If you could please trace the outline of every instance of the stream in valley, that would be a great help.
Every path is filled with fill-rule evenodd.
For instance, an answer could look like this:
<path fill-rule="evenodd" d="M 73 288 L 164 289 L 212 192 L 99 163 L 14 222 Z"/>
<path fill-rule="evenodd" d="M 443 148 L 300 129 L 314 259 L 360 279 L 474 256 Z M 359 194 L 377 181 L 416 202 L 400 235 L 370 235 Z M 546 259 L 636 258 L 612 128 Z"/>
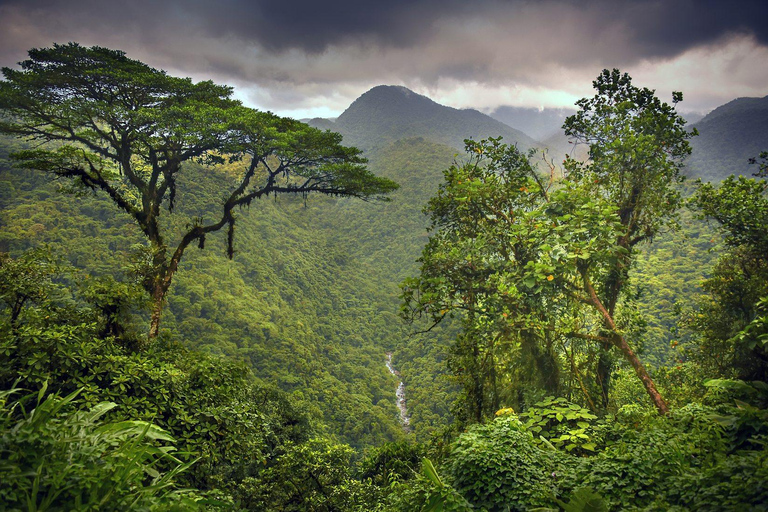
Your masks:
<path fill-rule="evenodd" d="M 400 381 L 396 391 L 396 403 L 400 413 L 400 419 L 404 432 L 410 432 L 410 417 L 407 409 L 405 391 L 405 386 L 404 382 Z M 392 359 L 393 353 L 389 351 L 386 355 L 386 365 L 391 374 L 399 377 L 400 375 L 398 371 L 392 366 Z"/>

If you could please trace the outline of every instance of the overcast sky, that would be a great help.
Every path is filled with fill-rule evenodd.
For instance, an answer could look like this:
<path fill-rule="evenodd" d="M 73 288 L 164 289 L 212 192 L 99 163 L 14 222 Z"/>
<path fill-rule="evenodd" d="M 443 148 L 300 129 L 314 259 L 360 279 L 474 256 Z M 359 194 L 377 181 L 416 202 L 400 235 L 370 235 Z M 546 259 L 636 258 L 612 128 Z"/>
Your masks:
<path fill-rule="evenodd" d="M 570 107 L 578 98 L 592 94 L 591 82 L 603 68 L 617 67 L 632 74 L 636 85 L 654 88 L 664 100 L 670 100 L 672 89 L 685 92 L 680 111 L 707 111 L 739 96 L 768 96 L 768 0 L 722 1 L 674 0 L 554 0 L 548 1 L 368 0 L 221 0 L 214 2 L 199 0 L 65 0 L 0 0 L 0 64 L 8 67 L 25 58 L 27 49 L 72 41 L 124 50 L 129 56 L 174 74 L 229 84 L 247 105 L 298 118 L 337 116 L 358 96 L 377 84 L 404 85 L 443 104 L 459 108 L 471 107 L 486 111 L 501 105 L 536 107 Z"/>

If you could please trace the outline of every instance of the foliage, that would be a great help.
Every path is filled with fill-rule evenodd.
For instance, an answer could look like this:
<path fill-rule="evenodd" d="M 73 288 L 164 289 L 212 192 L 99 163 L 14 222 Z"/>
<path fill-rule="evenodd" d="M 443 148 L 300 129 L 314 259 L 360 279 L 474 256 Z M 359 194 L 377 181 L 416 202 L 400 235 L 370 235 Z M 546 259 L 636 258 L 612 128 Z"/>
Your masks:
<path fill-rule="evenodd" d="M 722 245 L 707 225 L 681 211 L 677 233 L 668 216 L 688 190 L 674 184 L 678 160 L 646 160 L 659 171 L 644 197 L 664 215 L 638 222 L 637 237 L 654 230 L 653 245 L 639 243 L 626 254 L 615 246 L 630 225 L 622 222 L 620 170 L 631 184 L 634 170 L 618 165 L 652 154 L 653 144 L 666 140 L 637 120 L 654 117 L 619 101 L 607 117 L 636 148 L 606 143 L 591 167 L 572 164 L 564 179 L 496 140 L 471 142 L 469 157 L 450 165 L 454 150 L 419 138 L 381 145 L 370 132 L 359 133 L 377 147 L 369 153 L 371 171 L 402 183 L 390 201 L 372 205 L 333 196 L 252 202 L 257 214 L 237 216 L 238 236 L 247 250 L 226 261 L 227 235 L 210 233 L 205 242 L 213 251 L 186 251 L 168 299 L 163 333 L 153 348 L 135 352 L 145 314 L 143 297 L 133 280 L 152 276 L 153 254 L 134 225 L 126 222 L 107 197 L 86 192 L 63 198 L 47 177 L 0 162 L 1 271 L 0 384 L 40 391 L 44 382 L 62 396 L 83 388 L 62 414 L 68 420 L 108 401 L 116 404 L 97 424 L 142 421 L 156 425 L 175 439 L 177 461 L 162 456 L 153 466 L 162 476 L 198 458 L 197 464 L 174 476 L 175 488 L 188 485 L 191 500 L 208 493 L 235 507 L 263 510 L 497 510 L 574 508 L 578 510 L 759 510 L 764 502 L 766 420 L 762 381 L 727 380 L 751 375 L 732 361 L 758 362 L 735 350 L 759 348 L 765 316 L 758 246 L 761 233 L 749 223 L 760 216 L 761 199 L 735 185 L 707 202 L 733 215 L 725 234 L 728 260 L 713 271 L 707 300 L 722 308 L 689 312 L 684 303 L 692 300 Z M 173 212 L 163 210 L 160 225 L 170 241 L 183 237 L 196 223 L 220 218 L 224 182 L 232 186 L 250 160 L 245 157 L 221 162 L 188 160 L 177 175 Z M 628 258 L 614 313 L 615 328 L 643 357 L 672 410 L 667 418 L 657 418 L 631 365 L 608 353 L 612 414 L 601 415 L 599 371 L 609 330 L 599 312 L 573 297 L 587 290 L 581 264 L 599 298 L 609 302 L 611 269 L 623 257 Z M 426 331 L 439 316 L 442 324 L 417 335 L 397 321 L 398 282 L 415 273 L 426 219 L 418 209 L 429 197 L 454 230 L 435 242 L 435 268 L 449 271 L 449 278 L 412 291 L 451 301 L 452 312 L 437 300 L 422 311 Z M 416 438 L 428 445 L 413 444 L 399 429 L 393 398 L 397 381 L 384 368 L 384 353 L 389 350 L 406 385 Z M 711 322 L 709 331 L 675 329 L 678 310 L 696 322 Z M 650 108 L 671 114 L 658 130 L 680 127 L 667 107 L 643 94 Z M 509 405 L 521 412 L 467 428 L 481 409 L 481 422 Z M 602 100 L 584 103 L 584 133 L 598 126 L 590 124 Z M 30 148 L 0 141 L 0 157 Z M 748 315 L 726 299 L 748 297 Z M 453 172 L 438 191 L 441 168 Z M 178 499 L 162 491 L 148 502 Z M 27 295 L 12 324 L 13 303 Z M 129 255 L 137 272 L 124 279 Z M 450 408 L 461 386 L 463 402 Z M 638 92 L 627 82 L 617 90 Z M 145 471 L 141 486 L 153 480 Z M 672 178 L 666 190 L 661 175 Z M 475 376 L 485 379 L 475 391 Z M 77 466 L 62 472 L 77 476 Z"/>
<path fill-rule="evenodd" d="M 730 451 L 735 452 L 739 450 L 750 449 L 759 450 L 763 448 L 768 437 L 768 384 L 762 381 L 746 382 L 738 380 L 718 379 L 710 379 L 703 384 L 713 392 L 720 403 L 719 414 L 714 414 L 710 417 L 725 428 Z"/>
<path fill-rule="evenodd" d="M 535 445 L 532 436 L 517 419 L 511 416 L 505 416 L 483 425 L 474 425 L 458 439 L 453 448 L 448 464 L 453 487 L 474 506 L 482 510 L 525 510 L 531 507 L 548 505 L 553 481 L 554 460 L 550 453 Z"/>
<path fill-rule="evenodd" d="M 670 490 L 670 502 L 684 503 L 688 510 L 713 512 L 718 511 L 737 512 L 749 510 L 756 511 L 763 509 L 768 498 L 764 483 L 768 477 L 768 454 L 763 450 L 742 453 L 730 456 L 720 464 L 696 473 L 688 474 L 675 479 L 676 486 Z M 662 505 L 658 510 L 666 510 Z"/>
<path fill-rule="evenodd" d="M 361 462 L 360 469 L 360 475 L 362 479 L 372 479 L 373 483 L 381 487 L 386 487 L 394 483 L 411 479 L 416 473 L 423 459 L 425 450 L 423 445 L 405 441 L 395 443 L 387 443 L 370 450 Z"/>
<path fill-rule="evenodd" d="M 598 419 L 595 415 L 577 404 L 570 403 L 564 398 L 547 397 L 546 399 L 536 403 L 518 417 L 528 429 L 536 436 L 541 436 L 542 441 L 563 449 L 569 452 L 576 450 L 576 453 L 590 453 L 596 450 L 595 439 L 589 434 L 594 434 L 591 421 Z"/>
<path fill-rule="evenodd" d="M 8 320 L 11 326 L 17 327 L 24 310 L 34 306 L 38 311 L 52 308 L 55 300 L 62 290 L 55 284 L 53 279 L 59 272 L 59 267 L 50 250 L 46 248 L 38 248 L 23 255 L 19 258 L 12 258 L 8 253 L 0 253 L 0 299 L 4 304 L 9 316 Z"/>
<path fill-rule="evenodd" d="M 420 276 L 404 281 L 403 316 L 408 320 L 426 316 L 434 325 L 448 316 L 460 316 L 463 330 L 454 344 L 449 366 L 464 391 L 464 421 L 480 421 L 505 404 L 526 407 L 525 389 L 536 386 L 558 395 L 564 363 L 569 363 L 569 382 L 575 382 L 592 409 L 607 407 L 612 363 L 608 351 L 615 346 L 634 370 L 661 414 L 669 409 L 631 344 L 645 323 L 637 317 L 629 276 L 636 245 L 653 237 L 664 226 L 669 224 L 680 203 L 680 192 L 672 186 L 679 181 L 683 157 L 691 152 L 684 120 L 650 90 L 634 87 L 628 74 L 605 70 L 594 83 L 597 95 L 578 101 L 579 111 L 565 121 L 565 134 L 590 145 L 590 163 L 566 162 L 567 175 L 558 180 L 554 166 L 543 176 L 518 149 L 504 145 L 497 139 L 466 141 L 467 159 L 445 170 L 445 182 L 425 210 L 431 217 L 431 236 L 422 254 Z M 600 400 L 593 399 L 579 367 L 596 359 L 595 374 Z M 673 94 L 673 104 L 683 99 L 680 93 Z"/>
<path fill-rule="evenodd" d="M 353 502 L 361 510 L 374 510 L 383 495 L 371 480 L 381 480 L 382 475 L 372 474 L 370 479 L 357 479 L 351 461 L 352 449 L 324 438 L 308 441 L 314 431 L 305 412 L 289 396 L 258 383 L 243 364 L 188 351 L 164 340 L 148 350 L 135 352 L 113 337 L 103 337 L 99 323 L 73 323 L 89 315 L 68 311 L 42 322 L 32 318 L 12 331 L 5 325 L 0 350 L 2 362 L 0 380 L 6 384 L 16 379 L 32 390 L 46 385 L 65 394 L 79 386 L 79 404 L 92 407 L 107 399 L 119 405 L 108 412 L 115 421 L 133 418 L 152 421 L 173 435 L 185 458 L 199 461 L 179 479 L 196 489 L 215 489 L 222 496 L 231 496 L 242 505 L 271 510 L 302 510 L 351 509 Z M 106 303 L 114 303 L 120 296 L 110 298 L 109 288 L 100 290 Z M 297 477 L 300 468 L 308 472 Z"/>
<path fill-rule="evenodd" d="M 671 412 L 669 419 L 649 419 L 637 421 L 637 416 L 629 416 L 630 424 L 614 423 L 606 436 L 606 448 L 594 456 L 575 460 L 564 459 L 558 473 L 560 493 L 586 485 L 601 494 L 612 510 L 619 510 L 631 505 L 638 510 L 658 500 L 664 500 L 675 486 L 675 478 L 690 472 L 696 472 L 717 462 L 717 455 L 724 450 L 721 434 L 722 430 L 714 421 L 706 418 L 709 411 L 694 407 L 689 408 Z"/>
<path fill-rule="evenodd" d="M 399 491 L 395 504 L 396 510 L 408 511 L 419 510 L 423 512 L 465 512 L 474 508 L 456 489 L 444 483 L 438 474 L 431 460 L 424 458 L 422 462 L 421 473 L 414 482 Z"/>
<path fill-rule="evenodd" d="M 153 422 L 171 434 L 182 452 L 200 460 L 182 479 L 195 487 L 210 488 L 223 478 L 238 479 L 267 459 L 275 448 L 289 441 L 300 442 L 308 437 L 308 420 L 286 397 L 257 384 L 243 365 L 196 353 L 171 345 L 162 345 L 148 352 L 137 353 L 110 339 L 98 338 L 98 324 L 57 324 L 49 325 L 25 325 L 12 334 L 5 328 L 0 344 L 0 383 L 7 388 L 15 382 L 28 389 L 35 390 L 45 387 L 64 395 L 80 389 L 79 401 L 90 407 L 105 401 L 119 404 L 110 417 L 116 419 L 136 419 Z"/>
<path fill-rule="evenodd" d="M 599 300 L 593 292 L 589 274 L 609 271 L 621 246 L 615 246 L 621 224 L 611 205 L 588 194 L 590 184 L 565 180 L 551 192 L 552 182 L 539 176 L 526 158 L 513 149 L 493 140 L 478 143 L 468 142 L 469 162 L 446 170 L 446 183 L 430 204 L 434 233 L 422 256 L 421 276 L 404 284 L 404 314 L 408 319 L 427 314 L 434 323 L 457 311 L 462 314 L 464 330 L 454 347 L 453 370 L 463 384 L 474 422 L 493 413 L 503 401 L 510 402 L 517 397 L 499 395 L 500 390 L 532 383 L 523 372 L 538 371 L 543 386 L 556 392 L 560 384 L 560 362 L 555 350 L 564 346 L 574 350 L 574 344 L 560 345 L 568 339 L 614 343 L 600 331 L 590 332 L 591 324 L 599 329 L 602 323 L 598 310 L 591 312 L 582 305 L 594 306 Z M 520 364 L 520 375 L 505 375 L 499 368 L 513 368 Z M 531 364 L 514 360 L 527 357 Z"/>
<path fill-rule="evenodd" d="M 562 508 L 563 512 L 608 512 L 607 504 L 599 494 L 593 490 L 587 487 L 576 489 L 568 503 L 558 500 L 556 501 Z"/>
<path fill-rule="evenodd" d="M 116 407 L 115 403 L 101 402 L 88 409 L 77 410 L 72 406 L 80 391 L 75 391 L 62 398 L 55 394 L 47 394 L 44 385 L 39 392 L 20 399 L 13 398 L 22 390 L 15 388 L 0 393 L 1 412 L 0 425 L 0 467 L 3 477 L 0 487 L 0 498 L 6 510 L 141 510 L 202 509 L 199 494 L 178 487 L 179 475 L 193 465 L 194 461 L 184 463 L 175 456 L 172 437 L 152 423 L 137 421 L 106 422 L 103 416 Z"/>
<path fill-rule="evenodd" d="M 768 316 L 765 311 L 768 297 L 768 236 L 764 227 L 768 221 L 768 187 L 765 182 L 739 176 L 726 178 L 718 188 L 710 184 L 701 184 L 690 201 L 702 214 L 718 222 L 728 249 L 719 259 L 710 278 L 703 285 L 708 294 L 699 304 L 700 310 L 690 322 L 691 328 L 701 336 L 696 355 L 702 365 L 728 368 L 728 372 L 735 371 L 734 375 L 721 371 L 708 375 L 768 381 Z"/>
<path fill-rule="evenodd" d="M 646 362 L 654 367 L 654 377 L 661 378 L 660 372 L 666 367 L 674 368 L 687 360 L 683 353 L 689 349 L 693 336 L 690 330 L 683 328 L 681 321 L 687 314 L 688 310 L 703 293 L 701 282 L 708 278 L 722 248 L 722 237 L 712 229 L 713 226 L 689 208 L 687 202 L 678 212 L 676 229 L 668 228 L 660 231 L 654 238 L 652 243 L 639 246 L 629 274 L 638 311 L 646 323 L 639 348 Z M 688 199 L 695 190 L 695 186 L 688 181 L 678 185 L 681 196 Z M 664 391 L 664 397 L 674 402 L 674 390 L 667 387 Z"/>
<path fill-rule="evenodd" d="M 710 183 L 700 184 L 691 202 L 704 215 L 717 221 L 725 234 L 725 243 L 731 247 L 746 246 L 753 250 L 758 255 L 765 255 L 768 251 L 768 235 L 764 229 L 768 219 L 768 184 L 763 181 L 734 176 L 725 179 L 717 188 Z"/>
<path fill-rule="evenodd" d="M 92 307 L 98 322 L 98 336 L 102 338 L 112 338 L 128 347 L 134 348 L 140 345 L 140 333 L 134 312 L 147 310 L 147 299 L 140 288 L 130 283 L 119 282 L 111 276 L 106 276 L 99 278 L 87 278 L 80 284 L 82 299 Z"/>
<path fill-rule="evenodd" d="M 233 494 L 239 506 L 249 510 L 290 511 L 329 511 L 344 510 L 364 512 L 375 510 L 380 499 L 377 489 L 367 482 L 354 479 L 351 473 L 350 458 L 353 452 L 348 446 L 337 445 L 321 439 L 315 439 L 299 445 L 286 444 L 279 455 L 254 477 L 247 477 L 234 488 Z"/>
<path fill-rule="evenodd" d="M 615 204 L 627 238 L 624 244 L 627 248 L 655 235 L 659 228 L 667 223 L 680 205 L 680 193 L 669 185 L 682 181 L 680 174 L 684 158 L 692 152 L 688 140 L 697 133 L 684 130 L 685 120 L 675 112 L 675 105 L 683 99 L 681 92 L 674 92 L 672 106 L 655 97 L 655 90 L 633 86 L 631 76 L 614 69 L 603 71 L 592 84 L 597 92 L 593 98 L 583 98 L 577 102 L 578 112 L 566 119 L 564 125 L 565 133 L 579 143 L 589 144 L 589 169 L 597 180 L 598 189 L 606 195 L 610 203 Z M 577 173 L 584 169 L 576 162 L 569 162 L 570 171 Z"/>
<path fill-rule="evenodd" d="M 361 249 L 346 238 L 328 235 L 333 228 L 318 220 L 336 218 L 350 229 L 373 229 L 360 214 L 367 209 L 353 201 L 338 205 L 320 197 L 305 204 L 298 201 L 263 202 L 253 206 L 260 213 L 242 217 L 239 237 L 254 250 L 238 253 L 232 262 L 224 257 L 226 237 L 213 237 L 207 242 L 212 251 L 189 251 L 175 282 L 164 322 L 170 336 L 189 348 L 244 361 L 261 381 L 295 394 L 304 410 L 339 436 L 339 440 L 359 448 L 397 439 L 401 434 L 394 402 L 395 381 L 384 365 L 383 347 L 394 347 L 407 337 L 407 329 L 397 323 L 397 284 L 391 280 L 387 296 L 371 276 L 374 272 L 353 252 Z M 25 249 L 47 240 L 54 254 L 75 266 L 53 281 L 70 287 L 63 296 L 74 295 L 77 304 L 88 305 L 88 287 L 101 288 L 114 279 L 116 297 L 127 298 L 126 293 L 141 295 L 125 276 L 126 262 L 140 239 L 101 196 L 87 196 L 75 201 L 61 195 L 32 172 L 4 169 L 2 175 L 12 190 L 20 191 L 12 204 L 0 213 L 4 222 L 22 232 L 37 222 L 46 228 L 35 237 L 3 238 L 15 258 Z M 206 175 L 203 167 L 192 167 L 187 175 L 179 178 L 178 207 L 166 220 L 183 223 L 187 215 L 199 215 L 217 197 L 215 176 Z M 146 317 L 133 311 L 129 318 L 124 318 L 125 341 L 117 340 L 129 348 L 144 328 Z M 91 304 L 85 323 L 98 322 L 98 332 L 106 325 L 106 318 Z M 376 209 L 386 208 L 388 219 L 399 214 L 402 204 L 380 202 Z M 377 274 L 400 265 L 396 258 Z M 431 411 L 427 416 L 433 423 L 443 420 Z M 30 180 L 35 183 L 34 194 L 24 188 Z M 10 229 L 0 231 L 0 238 L 15 232 Z M 382 251 L 396 254 L 395 248 L 385 246 Z M 378 239 L 371 234 L 370 245 L 378 245 Z M 437 407 L 441 406 L 439 394 L 433 396 Z M 423 369 L 425 373 L 436 369 L 434 364 Z M 426 388 L 423 396 L 433 398 Z"/>
<path fill-rule="evenodd" d="M 458 337 L 451 354 L 450 367 L 465 391 L 468 420 L 477 421 L 498 409 L 502 398 L 497 391 L 506 387 L 494 369 L 504 364 L 514 365 L 514 359 L 501 361 L 502 355 L 512 353 L 516 344 L 531 354 L 537 367 L 547 366 L 556 372 L 557 364 L 552 362 L 552 346 L 539 350 L 533 325 L 538 319 L 534 298 L 526 304 L 525 289 L 537 294 L 548 281 L 549 269 L 535 263 L 536 252 L 515 242 L 526 236 L 528 211 L 546 190 L 528 160 L 513 147 L 504 146 L 497 138 L 479 142 L 467 141 L 468 162 L 455 164 L 445 171 L 445 182 L 426 208 L 431 217 L 433 233 L 422 255 L 421 276 L 404 282 L 403 316 L 410 321 L 423 315 L 435 324 L 456 313 L 461 318 L 463 333 Z M 557 389 L 557 374 L 551 380 L 543 383 Z M 517 283 L 521 281 L 531 284 L 520 290 Z M 519 328 L 531 330 L 530 334 L 520 334 Z"/>
<path fill-rule="evenodd" d="M 673 223 L 681 201 L 680 193 L 673 185 L 683 180 L 680 174 L 685 157 L 691 154 L 689 139 L 698 133 L 685 131 L 685 120 L 675 112 L 675 105 L 683 99 L 682 92 L 673 92 L 672 105 L 660 101 L 653 90 L 635 87 L 629 75 L 614 69 L 603 71 L 592 84 L 598 93 L 592 98 L 584 98 L 576 102 L 580 109 L 576 114 L 567 118 L 563 126 L 566 134 L 577 142 L 589 144 L 589 163 L 585 165 L 569 159 L 564 164 L 569 173 L 579 180 L 588 169 L 594 185 L 591 192 L 606 198 L 616 209 L 620 226 L 615 246 L 617 252 L 603 273 L 591 271 L 584 265 L 580 271 L 594 307 L 601 312 L 604 329 L 614 331 L 612 343 L 604 343 L 596 377 L 601 387 L 603 407 L 608 404 L 611 363 L 608 352 L 613 344 L 619 349 L 638 375 L 659 412 L 665 414 L 668 408 L 647 372 L 621 334 L 615 332 L 615 316 L 620 299 L 629 293 L 629 274 L 636 245 L 651 239 L 664 227 Z"/>
<path fill-rule="evenodd" d="M 762 446 L 744 445 L 743 450 L 731 453 L 730 437 L 715 409 L 693 404 L 660 417 L 645 411 L 625 411 L 616 418 L 605 418 L 604 445 L 588 458 L 537 444 L 530 432 L 510 413 L 484 425 L 476 425 L 458 437 L 445 464 L 450 470 L 450 478 L 443 485 L 458 492 L 477 509 L 493 511 L 510 510 L 557 510 L 555 503 L 565 510 L 691 510 L 703 509 L 746 510 L 759 504 L 765 493 L 764 487 L 757 483 L 761 477 L 746 474 L 748 464 L 753 463 L 759 476 L 764 473 L 764 455 Z M 404 494 L 413 493 L 419 487 L 413 482 Z"/>
<path fill-rule="evenodd" d="M 103 193 L 136 223 L 151 248 L 151 266 L 142 281 L 153 302 L 149 339 L 157 338 L 162 305 L 186 248 L 194 242 L 203 248 L 207 234 L 228 228 L 227 255 L 234 256 L 235 207 L 248 206 L 255 199 L 272 194 L 321 194 L 377 199 L 398 188 L 393 181 L 375 176 L 366 169 L 359 150 L 342 146 L 340 135 L 311 128 L 302 123 L 249 109 L 231 98 L 233 89 L 208 82 L 193 83 L 190 79 L 175 78 L 135 60 L 128 59 L 123 52 L 71 43 L 29 51 L 29 59 L 20 63 L 21 71 L 3 67 L 4 82 L 0 82 L 0 108 L 5 114 L 0 131 L 36 141 L 36 147 L 13 155 L 26 168 L 44 171 L 55 177 L 71 179 L 80 187 Z M 196 160 L 205 164 L 241 163 L 236 172 L 221 171 L 219 189 L 228 190 L 213 219 L 191 218 L 179 239 L 171 242 L 161 222 L 161 209 L 173 210 L 176 205 L 177 183 L 185 162 Z"/>

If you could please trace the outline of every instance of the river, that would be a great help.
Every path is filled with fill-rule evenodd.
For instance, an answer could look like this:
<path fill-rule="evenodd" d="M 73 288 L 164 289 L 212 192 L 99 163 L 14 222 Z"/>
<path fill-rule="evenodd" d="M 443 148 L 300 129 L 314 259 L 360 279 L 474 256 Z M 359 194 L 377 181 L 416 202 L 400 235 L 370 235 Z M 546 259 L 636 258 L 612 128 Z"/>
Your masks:
<path fill-rule="evenodd" d="M 406 433 L 410 432 L 410 417 L 407 408 L 404 382 L 400 381 L 396 391 L 396 403 L 400 413 L 400 419 L 403 429 Z M 392 366 L 392 359 L 393 353 L 389 351 L 386 355 L 386 365 L 391 374 L 399 377 L 400 373 Z"/>

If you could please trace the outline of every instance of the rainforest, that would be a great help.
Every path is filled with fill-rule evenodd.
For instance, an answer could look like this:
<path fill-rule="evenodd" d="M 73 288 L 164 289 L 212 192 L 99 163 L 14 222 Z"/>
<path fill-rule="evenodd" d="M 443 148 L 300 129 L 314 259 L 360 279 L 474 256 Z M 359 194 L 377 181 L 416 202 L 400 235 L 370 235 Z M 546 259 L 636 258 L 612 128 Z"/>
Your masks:
<path fill-rule="evenodd" d="M 663 97 L 618 69 L 603 69 L 571 110 L 526 111 L 531 120 L 514 128 L 507 118 L 443 106 L 402 86 L 377 86 L 360 96 L 339 117 L 295 119 L 246 106 L 230 86 L 179 77 L 110 48 L 64 43 L 30 50 L 25 61 L 2 69 L 0 105 L 0 510 L 506 511 L 759 511 L 768 503 L 768 98 L 737 98 L 690 124 L 679 110 L 685 91 Z M 715 141 L 732 141 L 724 152 Z"/>

